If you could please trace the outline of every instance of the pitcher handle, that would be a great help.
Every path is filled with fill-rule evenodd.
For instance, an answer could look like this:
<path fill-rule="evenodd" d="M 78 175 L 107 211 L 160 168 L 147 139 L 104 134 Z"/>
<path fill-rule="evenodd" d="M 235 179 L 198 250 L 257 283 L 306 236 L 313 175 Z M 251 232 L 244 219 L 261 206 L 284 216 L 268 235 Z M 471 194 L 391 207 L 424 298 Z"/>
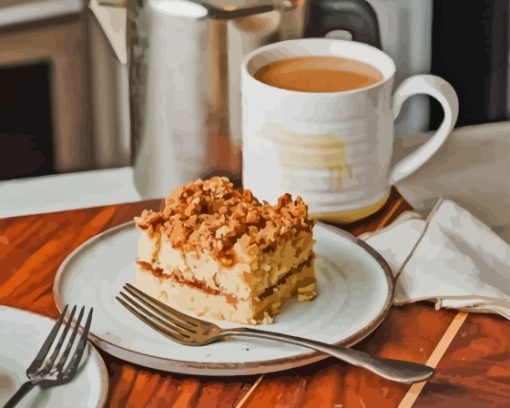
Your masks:
<path fill-rule="evenodd" d="M 393 98 L 393 113 L 394 119 L 396 119 L 404 102 L 410 97 L 417 94 L 425 94 L 434 97 L 441 105 L 444 111 L 444 118 L 438 129 L 427 142 L 394 165 L 393 169 L 390 172 L 389 178 L 390 186 L 409 176 L 426 163 L 438 150 L 443 144 L 453 129 L 458 116 L 458 100 L 457 95 L 454 89 L 448 82 L 441 78 L 433 75 L 417 75 L 409 78 L 402 82 L 395 92 Z"/>

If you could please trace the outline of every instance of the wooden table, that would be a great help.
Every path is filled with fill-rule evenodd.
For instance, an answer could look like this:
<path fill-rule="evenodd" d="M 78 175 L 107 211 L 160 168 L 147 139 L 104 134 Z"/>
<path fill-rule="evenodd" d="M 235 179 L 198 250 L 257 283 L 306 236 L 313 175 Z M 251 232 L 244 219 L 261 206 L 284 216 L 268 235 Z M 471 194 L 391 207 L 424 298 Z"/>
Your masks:
<path fill-rule="evenodd" d="M 393 307 L 384 323 L 371 335 L 355 347 L 384 357 L 404 359 L 437 366 L 437 374 L 431 381 L 410 386 L 391 383 L 363 370 L 346 365 L 331 358 L 308 366 L 281 373 L 259 376 L 229 378 L 188 376 L 159 372 L 130 364 L 102 352 L 110 374 L 110 387 L 107 406 L 112 407 L 268 407 L 394 407 L 398 406 L 469 407 L 508 407 L 510 400 L 510 324 L 498 317 L 443 310 L 435 311 L 430 304 L 415 304 L 402 307 Z M 55 318 L 58 314 L 52 295 L 52 285 L 58 266 L 74 248 L 99 232 L 130 219 L 146 207 L 158 208 L 159 200 L 140 203 L 127 204 L 4 219 L 0 219 L 0 303 L 36 312 Z M 345 228 L 354 234 L 377 229 L 388 224 L 399 214 L 411 207 L 394 192 L 386 206 L 374 216 Z"/>

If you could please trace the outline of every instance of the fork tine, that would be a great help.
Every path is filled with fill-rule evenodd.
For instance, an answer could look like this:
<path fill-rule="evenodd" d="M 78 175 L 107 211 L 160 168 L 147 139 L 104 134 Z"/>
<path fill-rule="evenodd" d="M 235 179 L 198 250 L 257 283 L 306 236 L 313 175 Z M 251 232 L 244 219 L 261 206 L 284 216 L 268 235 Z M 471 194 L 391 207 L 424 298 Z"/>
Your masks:
<path fill-rule="evenodd" d="M 68 332 L 76 310 L 76 304 L 72 310 L 70 314 L 69 318 L 63 331 L 61 334 L 59 339 L 49 359 L 45 361 L 44 365 L 39 372 L 41 375 L 50 371 L 61 349 L 66 337 Z"/>
<path fill-rule="evenodd" d="M 171 313 L 167 310 L 160 307 L 154 303 L 157 300 L 147 295 L 143 296 L 140 295 L 130 287 L 125 286 L 124 289 L 133 297 L 139 302 L 145 306 L 149 307 L 151 309 L 155 312 L 161 314 L 168 319 L 174 324 L 187 331 L 196 332 L 197 327 L 183 320 Z M 121 290 L 120 294 L 124 293 Z"/>
<path fill-rule="evenodd" d="M 85 348 L 87 344 L 87 340 L 92 318 L 93 312 L 93 308 L 91 308 L 88 314 L 85 326 L 82 333 L 80 338 L 76 349 L 72 357 L 70 362 L 67 367 L 63 373 L 63 377 L 66 378 L 73 377 L 76 372 L 84 352 Z"/>
<path fill-rule="evenodd" d="M 85 308 L 83 305 L 79 313 L 78 319 L 76 320 L 74 328 L 71 334 L 71 336 L 67 343 L 66 347 L 56 366 L 57 369 L 60 373 L 69 355 L 76 336 L 78 331 L 79 326 L 83 317 Z"/>
<path fill-rule="evenodd" d="M 145 305 L 138 302 L 130 296 L 123 292 L 119 292 L 122 300 L 127 301 L 130 305 L 148 318 L 155 321 L 180 335 L 185 337 L 189 337 L 195 333 L 180 327 L 165 319 L 160 315 L 158 311 L 155 313 L 145 307 Z"/>
<path fill-rule="evenodd" d="M 181 343 L 189 345 L 193 345 L 193 340 L 190 338 L 186 338 L 180 335 L 176 332 L 167 328 L 167 327 L 157 323 L 132 306 L 121 298 L 117 296 L 116 299 L 128 310 L 142 321 L 154 329 L 167 336 Z"/>
<path fill-rule="evenodd" d="M 60 326 L 67 311 L 69 305 L 65 305 L 65 306 L 57 321 L 55 323 L 51 331 L 43 344 L 40 349 L 38 353 L 26 371 L 27 375 L 35 373 L 42 364 L 51 347 L 56 336 L 59 330 Z"/>
<path fill-rule="evenodd" d="M 164 310 L 171 314 L 177 318 L 179 318 L 184 322 L 196 327 L 198 327 L 204 324 L 208 324 L 208 323 L 194 318 L 183 313 L 163 303 L 158 300 L 151 297 L 144 292 L 135 287 L 129 283 L 125 283 L 124 287 L 127 291 L 129 289 L 137 294 L 141 297 L 155 304 Z"/>

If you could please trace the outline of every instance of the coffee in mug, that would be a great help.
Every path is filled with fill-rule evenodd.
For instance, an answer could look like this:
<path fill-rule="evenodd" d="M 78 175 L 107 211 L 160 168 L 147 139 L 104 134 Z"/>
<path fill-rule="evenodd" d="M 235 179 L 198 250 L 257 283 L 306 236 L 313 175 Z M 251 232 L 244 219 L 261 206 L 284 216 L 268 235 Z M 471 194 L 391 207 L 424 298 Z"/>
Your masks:
<path fill-rule="evenodd" d="M 382 73 L 376 68 L 368 64 L 351 59 L 332 56 L 306 56 L 304 57 L 296 57 L 272 62 L 259 69 L 254 75 L 255 79 L 275 87 L 294 91 L 309 92 L 334 92 L 347 91 L 366 87 L 381 81 L 383 77 Z"/>
<path fill-rule="evenodd" d="M 393 60 L 381 50 L 363 43 L 335 39 L 316 38 L 284 41 L 259 48 L 244 58 L 242 71 L 243 185 L 261 199 L 273 202 L 283 193 L 288 192 L 302 197 L 308 205 L 310 214 L 316 218 L 336 222 L 351 222 L 372 214 L 384 205 L 394 184 L 411 174 L 431 158 L 444 142 L 453 128 L 458 114 L 458 102 L 454 88 L 444 80 L 434 75 L 419 75 L 408 78 L 393 92 L 393 81 L 396 69 Z M 441 125 L 428 141 L 402 160 L 392 165 L 394 122 L 404 101 L 416 94 L 430 95 L 439 101 L 444 111 L 444 119 Z"/>

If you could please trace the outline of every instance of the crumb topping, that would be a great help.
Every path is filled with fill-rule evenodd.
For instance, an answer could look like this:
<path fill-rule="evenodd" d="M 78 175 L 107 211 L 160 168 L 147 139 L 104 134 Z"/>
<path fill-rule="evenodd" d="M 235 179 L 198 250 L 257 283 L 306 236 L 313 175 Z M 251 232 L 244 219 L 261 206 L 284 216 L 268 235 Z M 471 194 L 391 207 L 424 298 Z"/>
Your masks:
<path fill-rule="evenodd" d="M 295 200 L 287 193 L 278 198 L 277 204 L 273 206 L 265 201 L 261 203 L 255 198 L 250 190 L 235 189 L 227 177 L 215 177 L 208 180 L 197 180 L 174 190 L 165 201 L 165 208 L 161 211 L 144 210 L 140 216 L 135 218 L 136 225 L 150 234 L 164 233 L 168 238 L 171 246 L 186 251 L 195 251 L 199 253 L 204 249 L 225 266 L 232 266 L 237 260 L 248 261 L 255 258 L 259 252 L 274 249 L 279 241 L 295 235 L 301 231 L 311 231 L 314 222 L 308 218 L 308 208 L 299 195 Z"/>

